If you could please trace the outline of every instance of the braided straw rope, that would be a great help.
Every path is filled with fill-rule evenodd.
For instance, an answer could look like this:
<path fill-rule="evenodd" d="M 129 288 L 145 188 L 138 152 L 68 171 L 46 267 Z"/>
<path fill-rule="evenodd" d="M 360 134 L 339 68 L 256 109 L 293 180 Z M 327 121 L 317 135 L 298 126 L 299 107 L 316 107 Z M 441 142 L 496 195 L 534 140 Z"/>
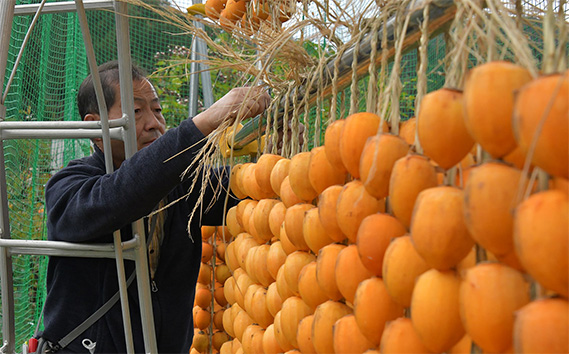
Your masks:
<path fill-rule="evenodd" d="M 418 54 L 419 56 L 418 61 L 419 63 L 417 75 L 417 93 L 415 103 L 415 117 L 417 119 L 421 101 L 427 90 L 427 77 L 428 55 L 428 44 L 429 40 L 428 29 L 429 16 L 430 2 L 427 2 L 423 10 L 423 21 L 421 25 L 421 32 L 420 45 L 418 49 Z M 415 140 L 414 142 L 415 148 L 418 153 L 422 153 L 422 148 L 417 133 L 417 129 L 415 129 Z"/>
<path fill-rule="evenodd" d="M 355 44 L 353 52 L 353 58 L 351 67 L 352 69 L 352 77 L 350 89 L 350 108 L 349 113 L 350 115 L 358 112 L 359 94 L 357 73 L 358 59 L 360 47 L 360 40 L 364 31 L 359 31 L 354 34 Z"/>
<path fill-rule="evenodd" d="M 500 35 L 499 39 L 510 45 L 515 55 L 515 61 L 529 70 L 533 77 L 537 77 L 538 74 L 537 69 L 536 60 L 531 52 L 527 37 L 522 32 L 518 31 L 515 21 L 512 16 L 508 16 L 508 12 L 503 3 L 490 1 L 488 4 L 492 18 L 496 22 L 495 31 L 496 35 Z M 483 11 L 476 7 L 472 7 L 472 11 Z M 468 0 L 466 2 L 470 4 L 471 0 Z M 503 30 L 505 35 L 501 35 Z"/>
<path fill-rule="evenodd" d="M 542 70 L 544 74 L 548 74 L 556 72 L 559 66 L 555 61 L 556 53 L 555 44 L 555 16 L 553 8 L 553 3 L 549 1 L 544 20 L 544 50 Z M 530 147 L 523 167 L 524 175 L 528 173 L 534 152 L 537 145 L 537 141 L 540 135 L 546 120 L 547 115 L 550 110 L 553 103 L 553 98 L 548 102 L 548 106 L 545 111 L 537 126 L 531 141 Z M 549 177 L 546 172 L 540 169 L 534 169 L 532 172 L 532 178 L 537 173 L 538 184 L 539 190 L 547 190 L 549 187 Z M 533 181 L 530 181 L 523 196 L 523 200 L 527 199 L 530 195 L 532 191 Z M 552 96 L 553 97 L 557 96 L 562 83 L 561 77 Z M 520 192 L 517 197 L 520 198 Z"/>
<path fill-rule="evenodd" d="M 321 131 L 320 131 L 322 116 L 322 112 L 324 111 L 323 102 L 323 93 L 324 89 L 323 84 L 323 76 L 324 68 L 326 65 L 326 60 L 324 60 L 325 56 L 321 52 L 321 59 L 319 63 L 315 77 L 318 77 L 317 99 L 316 110 L 316 116 L 314 124 L 314 132 L 313 141 L 314 147 L 320 146 L 320 139 Z M 308 130 L 305 125 L 305 143 L 308 138 Z M 307 119 L 308 115 L 305 115 L 305 119 Z M 304 144 L 307 146 L 309 144 Z"/>
<path fill-rule="evenodd" d="M 288 125 L 286 121 L 285 121 L 289 115 L 290 106 L 290 102 L 289 98 L 291 93 L 294 86 L 294 82 L 290 80 L 287 90 L 285 94 L 285 101 L 283 117 L 283 141 L 282 148 L 283 156 L 291 158 L 290 157 L 295 154 L 291 152 L 294 150 L 292 149 L 293 143 L 296 137 L 296 141 L 298 144 L 298 136 L 295 136 L 293 131 L 291 142 L 289 144 L 288 137 Z"/>
<path fill-rule="evenodd" d="M 463 34 L 465 39 L 463 20 L 466 12 L 465 6 L 463 2 L 459 2 L 457 5 L 457 12 L 448 33 L 445 33 L 445 39 L 447 51 L 447 58 L 450 58 L 447 62 L 445 87 L 455 88 L 459 87 L 460 75 L 459 68 L 463 59 L 463 48 L 459 44 L 465 42 L 461 42 L 459 37 Z"/>
<path fill-rule="evenodd" d="M 402 54 L 403 44 L 408 25 L 409 24 L 411 11 L 408 11 L 403 22 L 402 21 L 402 12 L 398 12 L 395 20 L 396 26 L 395 24 L 396 31 L 395 35 L 397 39 L 395 45 L 395 55 L 393 65 L 386 92 L 383 98 L 382 117 L 386 115 L 389 106 L 391 126 L 392 133 L 396 135 L 399 133 L 399 99 L 402 88 L 400 77 L 401 73 L 401 65 L 400 65 Z M 410 2 L 410 9 L 415 4 L 415 0 L 410 1 L 406 0 L 401 5 L 406 7 Z M 383 118 L 381 121 L 379 132 L 382 131 Z"/>
<path fill-rule="evenodd" d="M 345 91 L 342 91 L 340 94 L 340 116 L 342 119 L 346 117 L 346 95 Z"/>
<path fill-rule="evenodd" d="M 380 24 L 380 18 L 376 17 L 372 23 L 372 31 L 373 35 L 371 41 L 371 45 L 370 62 L 368 70 L 369 74 L 368 90 L 367 94 L 366 111 L 377 114 L 378 88 L 377 86 L 378 82 L 378 75 L 376 62 L 378 49 L 377 51 L 378 36 L 374 33 L 378 33 L 379 28 Z"/>
<path fill-rule="evenodd" d="M 460 2 L 456 5 L 457 9 L 456 15 L 450 27 L 449 31 L 445 33 L 445 39 L 447 58 L 445 71 L 446 75 L 444 87 L 453 89 L 458 88 L 462 79 L 462 73 L 460 70 L 462 63 L 465 59 L 464 56 L 465 48 L 464 43 L 466 40 L 467 35 L 465 32 L 465 27 L 463 21 L 465 17 L 466 10 L 464 4 Z M 456 168 L 452 167 L 444 172 L 444 184 L 452 186 L 455 182 Z M 462 35 L 463 42 L 460 40 Z"/>
<path fill-rule="evenodd" d="M 295 92 L 292 97 L 293 97 L 292 108 L 293 110 L 291 126 L 291 152 L 292 156 L 293 156 L 302 151 L 304 151 L 304 146 L 307 146 L 307 144 L 300 145 L 300 108 L 298 104 L 298 96 L 297 91 L 298 87 L 291 82 L 291 93 Z"/>
<path fill-rule="evenodd" d="M 558 42 L 557 51 L 555 57 L 555 61 L 557 64 L 556 71 L 560 72 L 566 70 L 567 66 L 567 54 L 566 50 L 569 40 L 569 26 L 565 18 L 566 10 L 564 10 L 566 4 L 566 0 L 562 0 L 559 4 L 556 23 L 557 27 L 559 43 Z"/>
<path fill-rule="evenodd" d="M 386 73 L 388 66 L 388 54 L 389 50 L 388 46 L 387 27 L 388 17 L 391 13 L 389 6 L 383 6 L 382 11 L 381 22 L 383 23 L 381 44 L 382 48 L 381 57 L 381 63 L 379 77 L 380 85 L 377 102 L 376 113 L 381 115 L 379 116 L 383 118 L 383 114 L 385 114 L 382 109 L 385 106 L 381 98 L 384 94 L 385 89 Z"/>
<path fill-rule="evenodd" d="M 276 104 L 275 100 L 271 100 L 269 106 L 264 114 L 266 118 L 266 126 L 265 130 L 267 137 L 271 139 L 271 145 L 267 139 L 262 153 L 274 153 L 275 149 L 274 142 L 276 138 L 273 133 L 271 135 L 271 130 L 275 124 L 274 116 L 274 112 L 273 112 L 275 104 Z M 271 148 L 269 151 L 269 146 Z"/>
<path fill-rule="evenodd" d="M 337 107 L 336 98 L 338 95 L 338 85 L 339 71 L 340 73 L 339 67 L 342 57 L 344 53 L 348 46 L 341 46 L 338 51 L 338 53 L 334 61 L 334 68 L 333 77 L 331 82 L 332 92 L 332 98 L 330 110 L 330 122 L 334 122 L 337 118 L 336 105 Z M 342 118 L 344 114 L 340 114 L 340 118 Z"/>
<path fill-rule="evenodd" d="M 281 91 L 273 101 L 275 103 L 273 109 L 272 113 L 273 119 L 273 130 L 272 137 L 271 135 L 273 145 L 272 150 L 273 154 L 277 152 L 277 147 L 279 142 L 278 139 L 278 130 L 279 128 L 277 123 L 278 121 L 278 117 L 280 106 L 281 99 L 283 98 L 283 94 Z"/>
<path fill-rule="evenodd" d="M 316 78 L 316 74 L 312 72 L 312 73 L 308 74 L 312 77 L 310 78 L 308 86 L 305 86 L 305 94 L 302 100 L 302 102 L 301 106 L 303 107 L 304 111 L 303 118 L 304 116 L 303 122 L 305 129 L 303 138 L 307 139 L 306 138 L 309 126 L 309 121 L 308 121 L 310 113 L 310 107 L 308 103 L 308 99 L 309 95 L 307 93 L 312 91 L 312 88 L 314 84 L 314 82 Z"/>
<path fill-rule="evenodd" d="M 493 45 L 492 52 L 498 47 L 499 42 L 501 48 L 501 52 L 499 56 L 491 52 L 486 51 L 486 59 L 490 53 L 492 61 L 498 58 L 503 59 L 509 54 L 511 60 L 524 67 L 528 70 L 533 77 L 538 77 L 537 64 L 531 50 L 532 46 L 523 32 L 519 30 L 519 23 L 524 20 L 515 20 L 511 11 L 507 9 L 503 3 L 499 1 L 487 1 L 488 11 L 483 10 L 477 0 L 462 0 L 457 6 L 457 14 L 451 26 L 452 35 L 454 38 L 452 45 L 460 44 L 463 48 L 453 48 L 453 52 L 447 56 L 457 62 L 460 60 L 455 54 L 461 51 L 465 51 L 482 61 L 474 46 L 470 48 L 466 45 L 467 37 L 474 35 L 486 36 L 487 40 L 487 45 Z M 471 21 L 466 27 L 458 24 L 460 22 L 459 18 L 465 18 L 469 19 L 475 16 L 482 19 L 486 27 L 486 32 Z M 519 8 L 515 10 L 520 12 Z"/>
<path fill-rule="evenodd" d="M 548 1 L 547 9 L 544 20 L 544 46 L 543 61 L 542 70 L 544 74 L 548 74 L 557 71 L 557 68 L 555 64 L 555 35 L 551 33 L 555 31 L 555 15 L 553 9 L 553 1 Z"/>

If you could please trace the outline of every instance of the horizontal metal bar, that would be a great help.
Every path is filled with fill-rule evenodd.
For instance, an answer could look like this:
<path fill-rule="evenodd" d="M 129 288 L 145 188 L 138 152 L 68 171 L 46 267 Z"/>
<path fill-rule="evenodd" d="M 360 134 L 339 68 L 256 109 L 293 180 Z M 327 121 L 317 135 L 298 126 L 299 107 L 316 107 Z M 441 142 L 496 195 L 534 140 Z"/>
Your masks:
<path fill-rule="evenodd" d="M 4 140 L 15 139 L 80 139 L 84 138 L 89 139 L 98 138 L 102 138 L 102 131 L 98 130 L 78 129 L 32 129 L 34 130 L 26 129 L 2 129 L 0 132 L 0 139 Z M 110 132 L 111 139 L 123 140 L 122 128 L 112 128 Z"/>
<path fill-rule="evenodd" d="M 114 251 L 115 248 L 113 243 L 94 244 L 90 243 L 77 243 L 61 241 L 33 240 L 0 239 L 0 247 L 22 247 L 26 248 L 30 247 L 39 248 L 50 248 L 62 250 L 87 251 L 101 252 L 108 251 Z M 136 247 L 139 243 L 137 238 L 133 238 L 133 239 L 126 241 L 121 244 L 125 251 Z"/>
<path fill-rule="evenodd" d="M 101 129 L 102 125 L 100 121 L 0 121 L 0 130 L 7 129 L 47 129 L 51 128 L 58 129 Z M 111 128 L 125 126 L 126 122 L 126 118 L 121 118 L 117 119 L 113 119 L 109 120 L 109 125 Z"/>
<path fill-rule="evenodd" d="M 428 32 L 432 35 L 444 29 L 454 18 L 456 7 L 453 0 L 435 0 L 430 5 Z M 377 49 L 382 50 L 383 27 L 376 32 L 371 32 L 365 35 L 359 42 L 358 55 L 357 61 L 358 65 L 356 69 L 358 78 L 361 78 L 368 74 L 368 70 L 372 48 L 371 44 L 373 36 L 377 36 Z M 421 34 L 420 25 L 423 19 L 423 8 L 427 0 L 417 1 L 411 14 L 404 42 L 403 53 L 416 48 Z M 242 128 L 235 136 L 234 149 L 241 149 L 252 141 L 257 138 L 259 130 L 263 134 L 267 123 L 261 120 L 261 115 L 245 123 Z M 339 91 L 349 86 L 352 79 L 352 67 L 355 45 L 345 51 L 339 62 L 339 71 L 337 86 Z M 285 101 L 293 102 L 295 94 L 300 105 L 304 97 L 309 94 L 308 105 L 312 106 L 316 103 L 317 88 L 308 88 L 302 85 L 293 90 L 290 96 L 282 98 L 279 107 L 285 107 Z M 323 98 L 330 96 L 332 92 L 331 86 L 336 58 L 332 58 L 323 70 L 323 77 L 320 85 L 325 88 L 322 93 Z M 395 35 L 395 18 L 390 18 L 386 26 L 388 42 L 388 61 L 393 61 L 395 53 L 394 47 Z M 282 125 L 284 109 L 282 108 L 278 111 L 277 124 Z M 376 63 L 381 61 L 382 55 L 378 53 Z M 260 123 L 262 129 L 258 129 Z"/>
<path fill-rule="evenodd" d="M 102 251 L 98 252 L 86 251 L 61 250 L 46 248 L 41 249 L 35 248 L 15 247 L 10 249 L 8 253 L 12 255 L 40 255 L 51 256 L 70 257 L 93 258 L 107 258 L 112 259 L 116 258 L 116 253 L 113 251 Z M 136 256 L 132 253 L 128 252 L 123 253 L 123 258 L 129 260 L 134 260 Z"/>
<path fill-rule="evenodd" d="M 75 243 L 60 241 L 31 240 L 0 239 L 0 247 L 7 247 L 10 255 L 20 254 L 39 255 L 74 256 L 96 258 L 114 258 L 116 257 L 114 244 L 91 244 Z M 132 251 L 139 245 L 139 238 L 132 239 L 121 244 L 126 259 L 134 259 L 134 255 Z"/>
<path fill-rule="evenodd" d="M 65 1 L 46 3 L 41 13 L 43 14 L 50 13 L 55 13 L 72 12 L 76 11 L 76 6 L 75 1 Z M 114 0 L 83 0 L 86 11 L 87 10 L 106 9 L 113 10 Z M 15 6 L 14 15 L 18 16 L 29 15 L 34 15 L 39 7 L 39 4 L 23 4 Z"/>

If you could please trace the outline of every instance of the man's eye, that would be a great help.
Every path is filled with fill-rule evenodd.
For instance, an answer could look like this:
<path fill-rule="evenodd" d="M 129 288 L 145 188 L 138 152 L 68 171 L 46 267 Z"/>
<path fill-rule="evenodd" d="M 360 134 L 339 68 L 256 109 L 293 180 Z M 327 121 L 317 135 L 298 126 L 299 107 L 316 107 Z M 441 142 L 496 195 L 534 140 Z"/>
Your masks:
<path fill-rule="evenodd" d="M 134 110 L 135 114 L 137 114 L 141 112 L 142 110 L 139 108 L 138 108 Z"/>
<path fill-rule="evenodd" d="M 159 108 L 155 108 L 155 112 L 161 113 L 162 112 L 162 108 L 160 106 Z"/>

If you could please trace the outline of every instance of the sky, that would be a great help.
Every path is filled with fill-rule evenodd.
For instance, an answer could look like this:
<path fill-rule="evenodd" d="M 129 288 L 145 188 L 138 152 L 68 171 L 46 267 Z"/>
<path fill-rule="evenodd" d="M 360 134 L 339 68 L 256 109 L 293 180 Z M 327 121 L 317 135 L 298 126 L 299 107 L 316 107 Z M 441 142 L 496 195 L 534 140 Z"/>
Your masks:
<path fill-rule="evenodd" d="M 171 2 L 176 4 L 182 8 L 186 8 L 192 5 L 192 0 L 170 0 Z M 205 0 L 203 1 L 205 4 Z"/>

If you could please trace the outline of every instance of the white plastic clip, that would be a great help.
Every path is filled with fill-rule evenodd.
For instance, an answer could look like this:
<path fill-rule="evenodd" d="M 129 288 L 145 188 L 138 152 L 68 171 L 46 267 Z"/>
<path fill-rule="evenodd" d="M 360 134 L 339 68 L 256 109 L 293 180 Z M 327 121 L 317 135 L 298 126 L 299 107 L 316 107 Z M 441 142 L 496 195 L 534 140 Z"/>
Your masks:
<path fill-rule="evenodd" d="M 92 342 L 90 339 L 86 338 L 82 340 L 82 345 L 87 349 L 88 349 L 91 354 L 94 354 L 95 352 L 96 342 Z"/>

